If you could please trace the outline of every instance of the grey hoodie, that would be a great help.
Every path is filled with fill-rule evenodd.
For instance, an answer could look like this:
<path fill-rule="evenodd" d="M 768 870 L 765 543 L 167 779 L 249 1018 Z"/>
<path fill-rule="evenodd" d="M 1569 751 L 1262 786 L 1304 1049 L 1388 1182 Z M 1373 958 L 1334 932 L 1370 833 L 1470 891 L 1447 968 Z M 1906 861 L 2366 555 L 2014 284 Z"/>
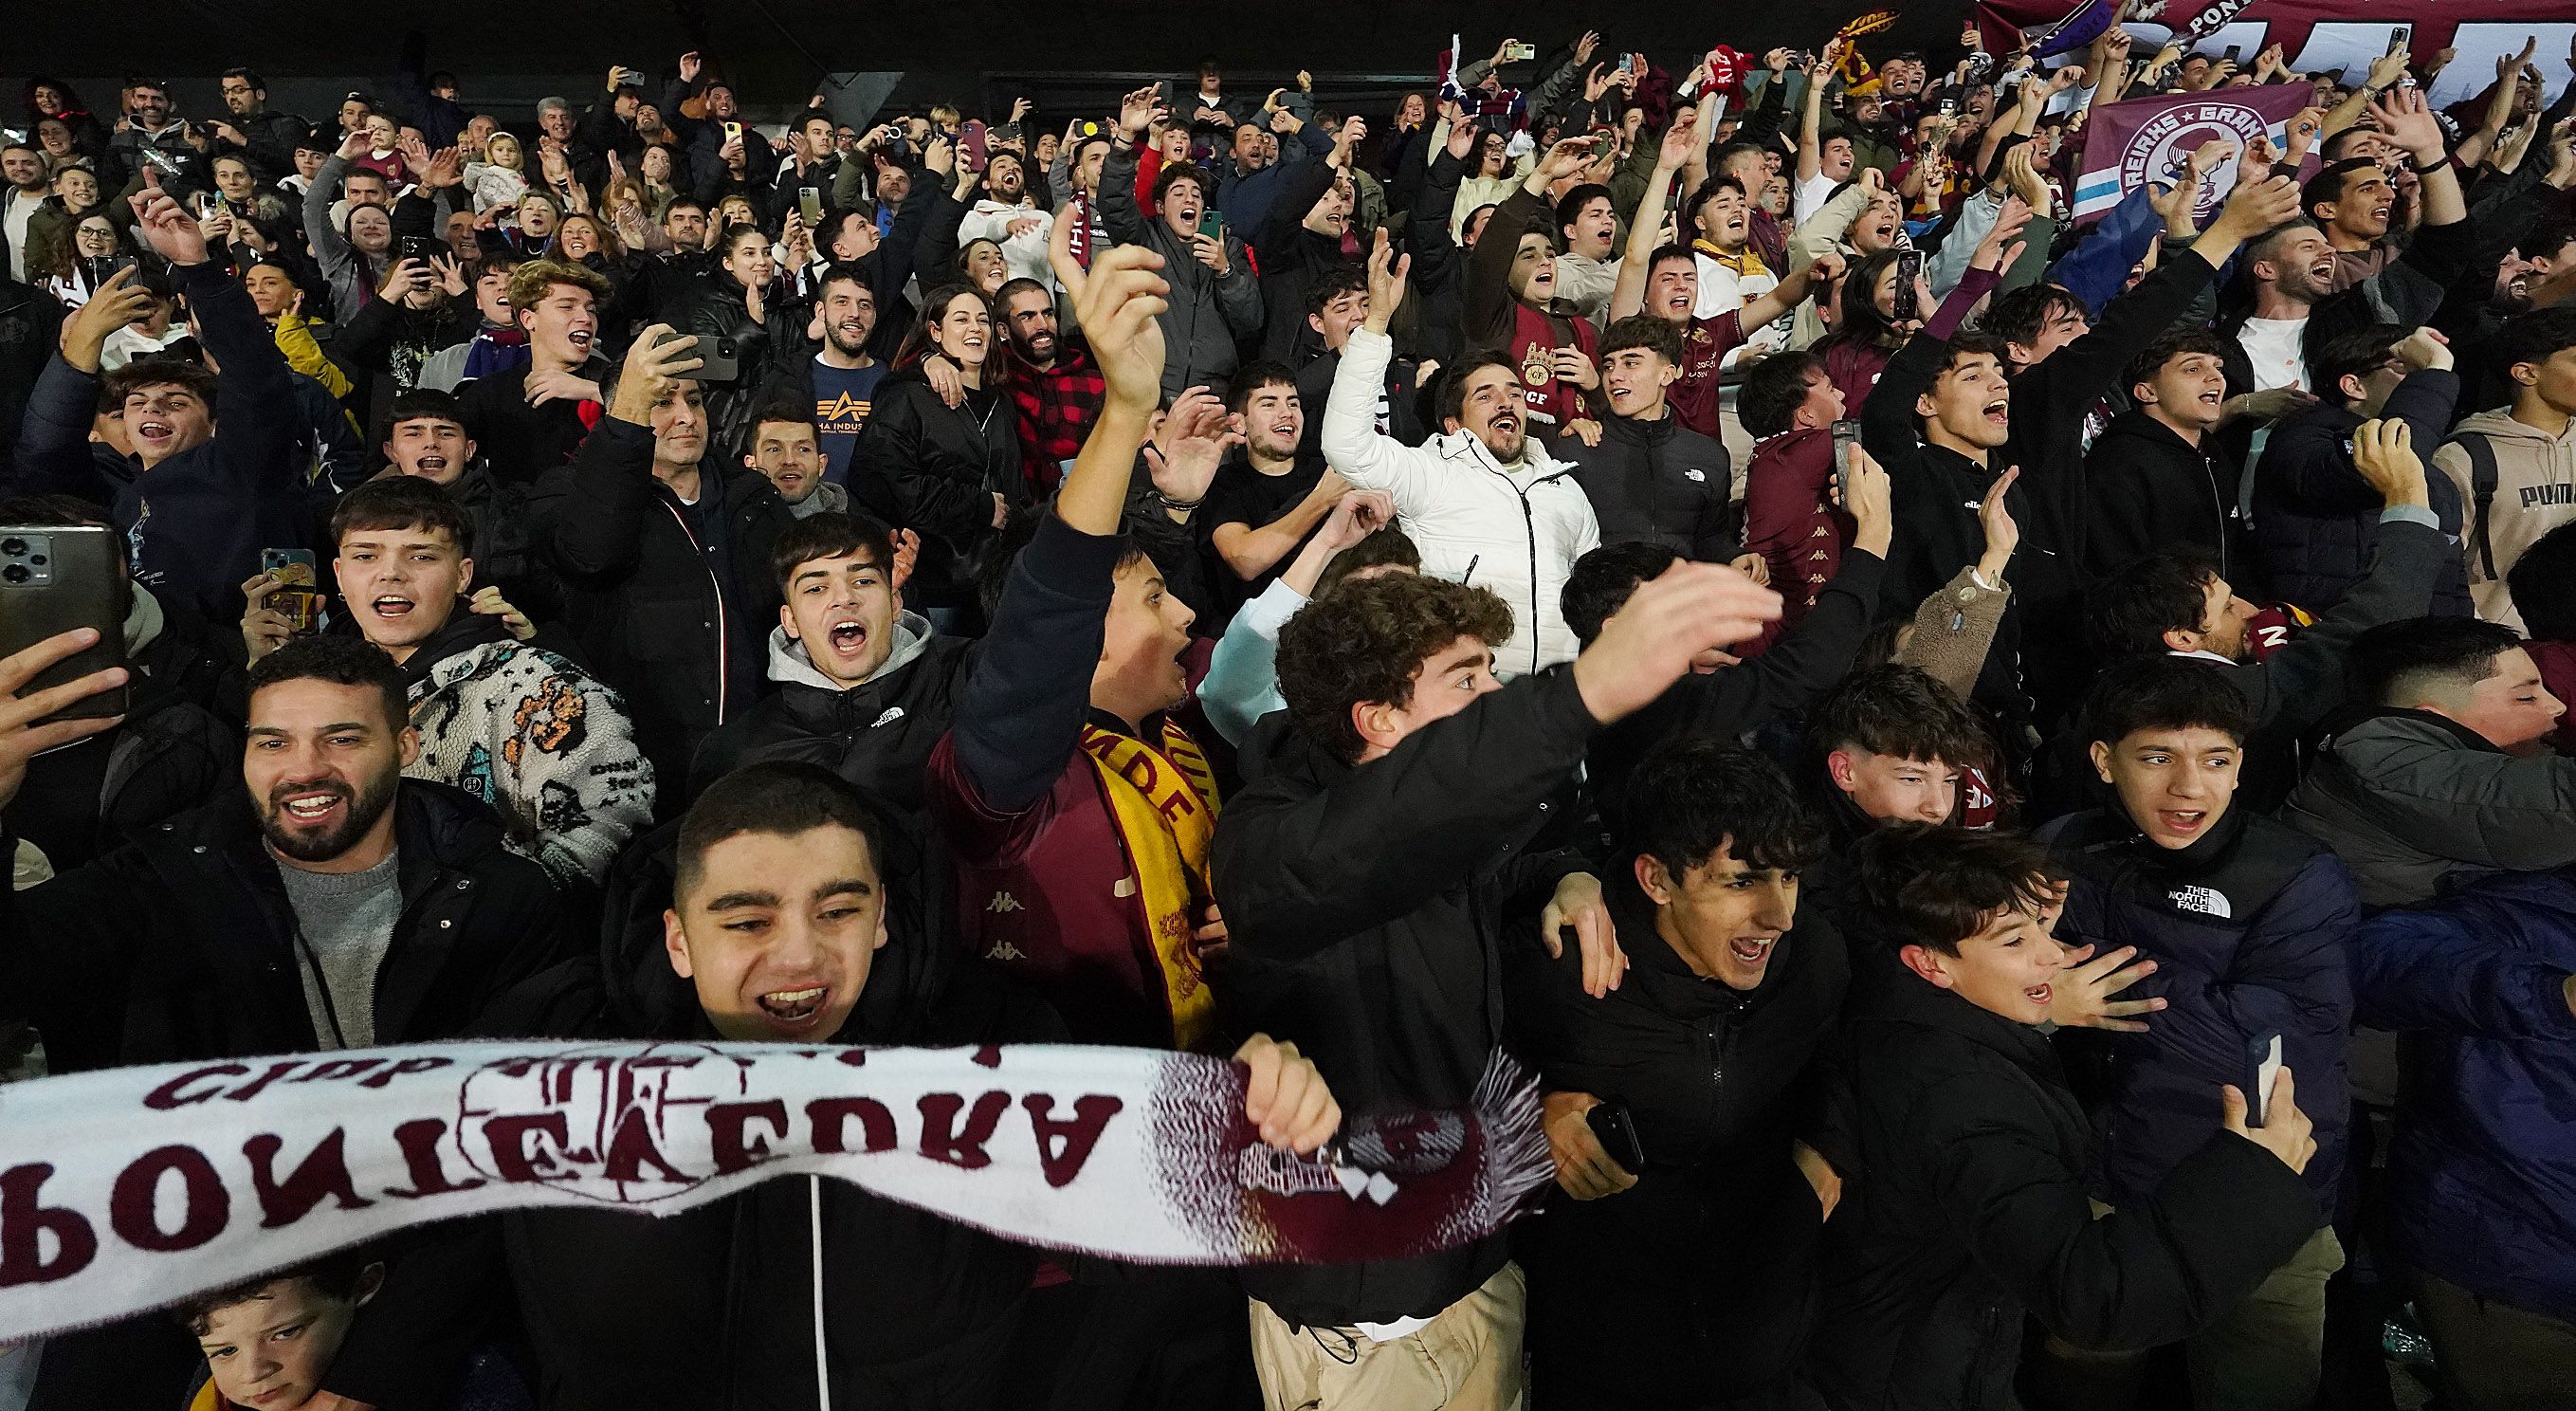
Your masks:
<path fill-rule="evenodd" d="M 789 637 L 783 625 L 770 629 L 767 679 L 829 691 L 853 689 L 834 682 L 814 667 L 804 643 Z M 906 665 L 921 655 L 933 637 L 933 628 L 925 616 L 909 611 L 900 611 L 894 623 L 895 647 L 884 662 L 866 680 L 874 680 Z"/>

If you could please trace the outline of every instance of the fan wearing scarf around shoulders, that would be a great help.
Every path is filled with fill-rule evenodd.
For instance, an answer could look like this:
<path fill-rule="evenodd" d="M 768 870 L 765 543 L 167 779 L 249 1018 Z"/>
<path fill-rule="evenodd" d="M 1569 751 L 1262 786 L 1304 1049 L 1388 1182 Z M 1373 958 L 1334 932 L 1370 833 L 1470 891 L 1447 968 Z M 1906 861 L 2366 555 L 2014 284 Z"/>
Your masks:
<path fill-rule="evenodd" d="M 1008 570 L 981 653 L 956 707 L 955 725 L 930 759 L 930 801 L 958 861 L 960 924 L 968 951 L 1046 997 L 1082 1042 L 1193 1049 L 1213 1040 L 1215 1005 L 1202 970 L 1202 947 L 1224 940 L 1206 877 L 1219 797 L 1206 757 L 1170 713 L 1190 692 L 1180 658 L 1194 614 L 1165 587 L 1160 569 L 1119 527 L 1127 484 L 1159 393 L 1159 381 L 1122 411 L 1116 376 L 1095 344 L 1109 382 L 1109 400 L 1058 496 Z M 1113 278 L 1160 278 L 1121 261 Z"/>

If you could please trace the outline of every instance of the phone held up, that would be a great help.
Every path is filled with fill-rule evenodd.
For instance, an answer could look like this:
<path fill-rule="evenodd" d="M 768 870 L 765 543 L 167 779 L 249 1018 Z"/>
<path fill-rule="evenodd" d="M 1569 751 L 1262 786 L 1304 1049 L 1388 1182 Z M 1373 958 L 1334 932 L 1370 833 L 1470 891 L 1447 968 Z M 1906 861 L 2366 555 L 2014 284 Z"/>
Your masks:
<path fill-rule="evenodd" d="M 1832 479 L 1836 497 L 1845 512 L 1849 514 L 1850 492 L 1849 478 L 1853 462 L 1853 455 L 1861 439 L 1861 424 L 1857 419 L 1845 418 L 1832 423 L 1831 432 L 1833 447 Z"/>
<path fill-rule="evenodd" d="M 2276 1032 L 2248 1040 L 2245 1061 L 2246 1074 L 2243 1085 L 2248 1107 L 2247 1126 L 2257 1128 L 2266 1125 L 2268 1103 L 2274 1082 L 2283 1066 L 2283 1043 L 2281 1035 Z"/>
<path fill-rule="evenodd" d="M 86 626 L 99 634 L 96 644 L 36 675 L 19 694 L 45 689 L 102 670 L 127 664 L 123 625 L 128 610 L 129 588 L 115 529 L 92 525 L 30 526 L 0 526 L 0 655 L 11 655 L 61 633 Z M 112 717 L 126 712 L 127 688 L 119 687 L 81 699 L 46 720 Z"/>
<path fill-rule="evenodd" d="M 319 629 L 321 617 L 318 566 L 312 551 L 296 548 L 270 548 L 262 550 L 261 569 L 282 585 L 272 591 L 265 604 L 285 616 L 294 635 L 306 635 Z"/>
<path fill-rule="evenodd" d="M 1896 281 L 1892 317 L 1896 322 L 1903 323 L 1921 319 L 1924 315 L 1920 307 L 1919 286 L 1923 256 L 1919 249 L 1907 248 L 1899 252 L 1896 263 Z"/>

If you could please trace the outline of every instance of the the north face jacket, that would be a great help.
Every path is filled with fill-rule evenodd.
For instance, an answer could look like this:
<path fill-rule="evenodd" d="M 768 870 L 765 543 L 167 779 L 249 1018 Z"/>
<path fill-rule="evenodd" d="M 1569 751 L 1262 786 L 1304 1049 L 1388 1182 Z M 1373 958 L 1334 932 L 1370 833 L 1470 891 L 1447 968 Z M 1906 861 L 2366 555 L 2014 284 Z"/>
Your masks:
<path fill-rule="evenodd" d="M 515 639 L 499 619 L 460 610 L 405 663 L 413 724 L 420 734 L 421 751 L 406 773 L 458 786 L 500 813 L 511 850 L 539 862 L 560 882 L 602 882 L 625 840 L 652 823 L 655 773 L 636 745 L 623 704 L 614 692 L 562 657 Z"/>
<path fill-rule="evenodd" d="M 2576 423 L 2554 436 L 2514 418 L 2503 408 L 2464 418 L 2431 459 L 2431 466 L 2456 487 L 2461 507 L 2461 531 L 2469 591 L 2478 617 L 2522 630 L 2522 621 L 2503 580 L 2524 551 L 2545 532 L 2576 519 Z"/>
<path fill-rule="evenodd" d="M 2056 933 L 2064 944 L 2094 946 L 2098 955 L 2129 945 L 2159 966 L 2129 998 L 2163 997 L 2168 1005 L 2141 1035 L 2092 1030 L 2067 1036 L 2079 1092 L 2087 1096 L 2101 1153 L 2103 1199 L 2121 1208 L 2144 1196 L 2219 1129 L 2218 1083 L 2244 1083 L 2248 1045 L 2277 1033 L 2319 1148 L 2303 1174 L 2324 1224 L 2332 1212 L 2342 1170 L 2348 1115 L 2346 1060 L 2352 1003 L 2345 948 L 2360 911 L 2352 876 L 2331 850 L 2239 804 L 2189 847 L 2169 850 L 2148 839 L 2116 808 L 2090 811 L 2051 823 L 2038 834 L 2074 878 Z"/>

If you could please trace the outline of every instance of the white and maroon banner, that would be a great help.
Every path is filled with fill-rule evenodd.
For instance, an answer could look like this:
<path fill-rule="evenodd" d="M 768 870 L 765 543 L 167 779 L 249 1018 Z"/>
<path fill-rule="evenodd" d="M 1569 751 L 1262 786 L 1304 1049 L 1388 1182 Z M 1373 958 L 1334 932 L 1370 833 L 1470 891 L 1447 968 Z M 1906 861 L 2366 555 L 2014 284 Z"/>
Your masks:
<path fill-rule="evenodd" d="M 428 1221 L 532 1207 L 616 1208 L 663 1216 L 782 1175 L 823 1175 L 1030 1244 L 1152 1263 L 1330 1262 L 1411 1256 L 1498 1231 L 1551 1174 L 1532 1084 L 1499 1064 L 1470 1109 L 1355 1118 L 1313 1159 L 1272 1150 L 1242 1118 L 1245 1071 L 1226 1059 L 1080 1045 L 924 1050 L 711 1043 L 455 1044 L 106 1070 L 0 1087 L 0 1344 L 146 1311 Z"/>
<path fill-rule="evenodd" d="M 2184 36 L 2187 51 L 2218 57 L 2235 48 L 2245 70 L 2269 44 L 2280 43 L 2290 70 L 2307 74 L 2336 71 L 2358 85 L 2370 61 L 2387 51 L 2393 32 L 2404 32 L 2410 53 L 2420 65 L 2446 46 L 2457 52 L 2433 83 L 2428 96 L 2438 106 L 2447 106 L 2483 91 L 2495 80 L 2495 61 L 2536 40 L 2535 62 L 2553 96 L 2570 81 L 2569 47 L 2576 38 L 2576 5 L 2567 0 L 2375 0 L 2367 6 L 2323 0 L 2129 0 L 2122 23 L 2137 41 L 2132 58 L 2143 58 L 2174 35 Z M 2038 36 L 2067 17 L 2072 0 L 1979 0 L 1978 13 L 1989 50 L 2016 29 Z"/>
<path fill-rule="evenodd" d="M 2169 185 L 2188 156 L 2210 140 L 2234 143 L 2236 153 L 2201 175 L 2194 220 L 2204 224 L 2232 189 L 2241 157 L 2251 139 L 2268 135 L 2277 149 L 2286 145 L 2286 124 L 2307 105 L 2310 90 L 2300 85 L 2270 85 L 2148 97 L 2095 106 L 2087 119 L 2077 177 L 2071 201 L 2073 219 L 2083 222 L 2109 211 L 2131 192 L 2152 183 Z"/>

